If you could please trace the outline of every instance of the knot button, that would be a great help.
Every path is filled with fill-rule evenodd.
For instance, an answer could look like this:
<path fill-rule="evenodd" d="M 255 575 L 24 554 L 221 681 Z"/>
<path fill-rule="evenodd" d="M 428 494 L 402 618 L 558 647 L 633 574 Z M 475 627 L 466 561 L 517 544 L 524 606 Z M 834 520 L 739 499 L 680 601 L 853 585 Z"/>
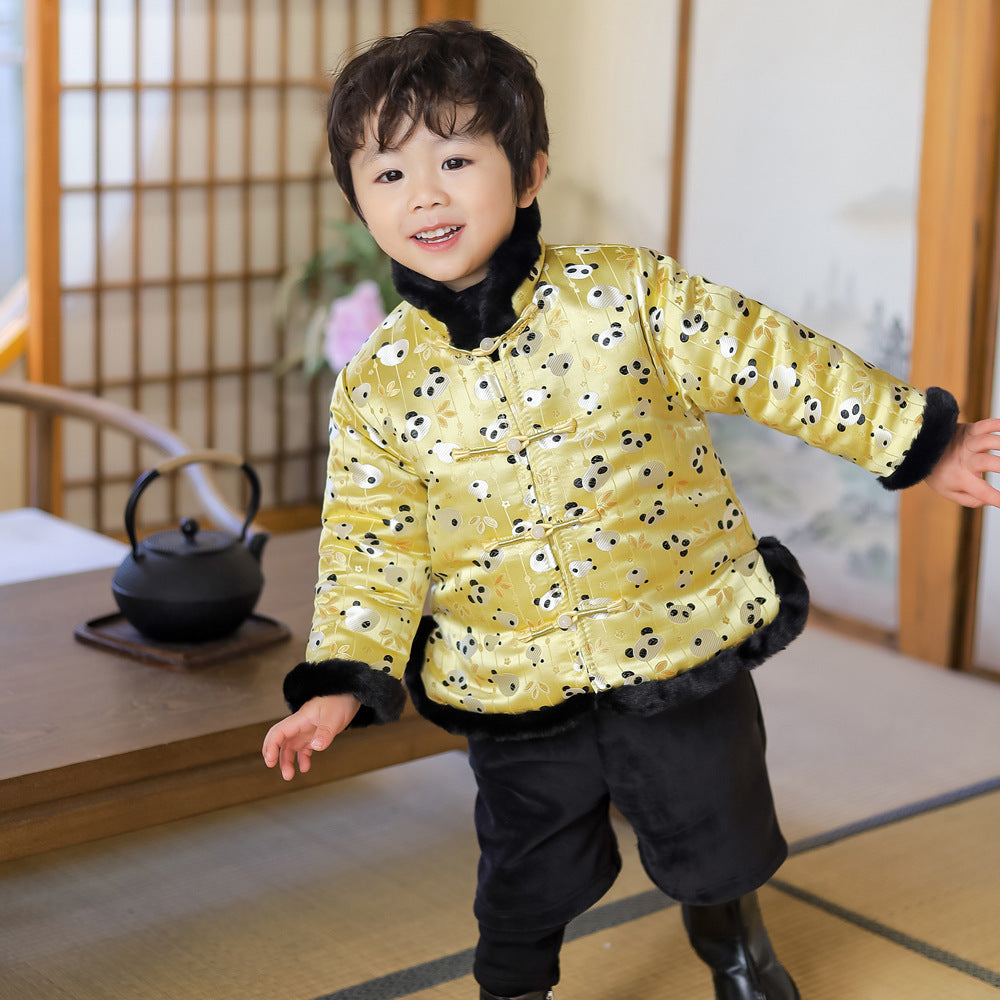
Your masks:
<path fill-rule="evenodd" d="M 546 537 L 546 529 L 544 525 L 540 524 L 536 524 L 532 526 L 530 533 L 533 538 L 540 541 Z"/>
<path fill-rule="evenodd" d="M 557 623 L 558 627 L 563 630 L 568 630 L 574 625 L 574 619 L 572 615 L 565 613 L 558 616 Z"/>

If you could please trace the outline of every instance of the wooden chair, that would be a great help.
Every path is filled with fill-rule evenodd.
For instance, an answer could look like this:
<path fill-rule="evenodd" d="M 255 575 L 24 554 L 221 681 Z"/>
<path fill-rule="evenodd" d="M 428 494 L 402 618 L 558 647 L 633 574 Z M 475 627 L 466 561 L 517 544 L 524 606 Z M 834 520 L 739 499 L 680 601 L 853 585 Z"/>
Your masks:
<path fill-rule="evenodd" d="M 157 449 L 170 458 L 197 453 L 176 434 L 137 412 L 104 399 L 58 386 L 0 378 L 0 404 L 16 405 L 31 411 L 34 417 L 30 425 L 28 484 L 28 504 L 43 510 L 52 510 L 50 470 L 52 463 L 46 459 L 51 453 L 54 417 L 67 417 L 84 419 L 122 431 Z M 205 466 L 194 464 L 183 469 L 205 514 L 218 529 L 237 534 L 242 530 L 245 514 L 231 507 L 222 496 Z M 248 535 L 262 533 L 251 526 Z"/>

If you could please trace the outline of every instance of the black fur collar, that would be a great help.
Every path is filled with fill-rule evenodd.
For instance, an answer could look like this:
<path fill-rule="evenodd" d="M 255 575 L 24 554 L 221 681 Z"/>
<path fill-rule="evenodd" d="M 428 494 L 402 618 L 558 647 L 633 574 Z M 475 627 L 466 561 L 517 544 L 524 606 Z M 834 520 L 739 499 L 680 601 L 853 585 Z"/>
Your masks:
<path fill-rule="evenodd" d="M 518 208 L 510 236 L 499 247 L 489 262 L 487 275 L 482 281 L 460 292 L 455 292 L 440 283 L 403 266 L 396 261 L 392 261 L 392 278 L 397 292 L 415 307 L 428 313 L 447 327 L 451 341 L 458 349 L 469 350 L 478 348 L 483 340 L 499 336 L 516 322 L 517 316 L 512 304 L 514 294 L 530 273 L 537 261 L 540 251 L 539 234 L 541 223 L 539 208 L 536 201 L 527 208 Z"/>

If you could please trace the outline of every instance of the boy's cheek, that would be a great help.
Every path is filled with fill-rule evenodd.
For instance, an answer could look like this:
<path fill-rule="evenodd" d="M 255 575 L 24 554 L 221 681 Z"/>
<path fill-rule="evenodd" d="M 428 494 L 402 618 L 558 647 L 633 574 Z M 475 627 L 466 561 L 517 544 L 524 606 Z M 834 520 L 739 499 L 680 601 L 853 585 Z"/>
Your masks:
<path fill-rule="evenodd" d="M 340 188 L 340 192 L 344 200 L 361 222 L 367 227 L 367 223 L 362 213 L 359 204 L 356 208 L 347 192 Z M 355 200 L 357 189 L 355 185 Z"/>

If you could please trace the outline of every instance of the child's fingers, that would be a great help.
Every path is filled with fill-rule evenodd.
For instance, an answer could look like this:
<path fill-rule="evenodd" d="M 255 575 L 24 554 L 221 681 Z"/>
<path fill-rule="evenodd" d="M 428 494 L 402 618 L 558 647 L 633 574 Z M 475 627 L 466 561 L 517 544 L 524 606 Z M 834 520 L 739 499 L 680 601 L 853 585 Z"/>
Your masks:
<path fill-rule="evenodd" d="M 312 727 L 305 725 L 304 720 L 294 715 L 281 721 L 271 728 L 265 738 L 262 751 L 265 764 L 269 767 L 278 766 L 284 780 L 289 781 L 294 777 L 296 754 L 310 738 Z"/>
<path fill-rule="evenodd" d="M 985 457 L 991 456 L 993 452 L 1000 450 L 1000 420 L 990 419 L 977 422 L 971 426 L 963 441 L 963 445 L 968 451 Z"/>
<path fill-rule="evenodd" d="M 976 507 L 988 505 L 1000 506 L 1000 492 L 991 485 L 984 477 L 989 473 L 1000 474 L 1000 458 L 994 453 L 1000 449 L 1000 419 L 990 418 L 971 424 L 962 444 L 966 452 L 965 467 L 974 478 L 970 482 L 963 484 L 966 497 L 958 501 L 968 506 Z"/>
<path fill-rule="evenodd" d="M 307 746 L 297 750 L 296 755 L 299 773 L 304 774 L 310 770 L 311 764 L 311 757 L 314 751 L 320 751 L 326 749 L 332 743 L 335 733 L 327 726 L 318 725 L 315 730 L 312 740 Z"/>
<path fill-rule="evenodd" d="M 966 506 L 984 506 L 988 505 L 1000 507 L 1000 492 L 982 479 L 976 479 L 966 492 L 971 496 L 972 502 L 966 502 Z"/>
<path fill-rule="evenodd" d="M 285 781 L 291 781 L 295 775 L 295 764 L 297 752 L 291 743 L 287 742 L 282 745 L 280 753 L 280 769 L 282 777 Z"/>
<path fill-rule="evenodd" d="M 299 722 L 295 716 L 290 716 L 272 726 L 266 735 L 262 748 L 262 753 L 267 766 L 272 767 L 278 763 L 279 753 L 283 745 L 296 734 L 299 728 Z"/>
<path fill-rule="evenodd" d="M 265 763 L 269 767 L 274 767 L 278 761 L 280 748 L 283 740 L 279 730 L 280 723 L 270 728 L 265 737 L 262 748 L 262 753 Z"/>
<path fill-rule="evenodd" d="M 977 436 L 981 435 L 1000 434 L 1000 418 L 985 418 L 972 424 L 972 433 Z M 1000 443 L 995 446 L 1000 448 Z"/>
<path fill-rule="evenodd" d="M 309 750 L 324 750 L 328 748 L 334 739 L 335 734 L 332 728 L 325 725 L 317 725 L 312 739 L 309 745 Z"/>
<path fill-rule="evenodd" d="M 348 724 L 354 713 L 350 711 L 342 718 L 336 714 L 326 719 L 331 725 L 316 720 L 323 714 L 314 710 L 300 709 L 300 711 L 275 724 L 266 734 L 262 747 L 262 753 L 265 764 L 269 767 L 279 766 L 283 779 L 290 780 L 294 777 L 296 761 L 301 774 L 309 770 L 312 752 L 328 749 L 337 734 Z"/>
<path fill-rule="evenodd" d="M 1000 458 L 995 451 L 1000 448 L 1000 436 L 992 441 L 988 438 L 984 443 L 970 442 L 971 457 L 969 459 L 970 466 L 980 473 L 991 472 L 995 473 L 1000 472 Z"/>

